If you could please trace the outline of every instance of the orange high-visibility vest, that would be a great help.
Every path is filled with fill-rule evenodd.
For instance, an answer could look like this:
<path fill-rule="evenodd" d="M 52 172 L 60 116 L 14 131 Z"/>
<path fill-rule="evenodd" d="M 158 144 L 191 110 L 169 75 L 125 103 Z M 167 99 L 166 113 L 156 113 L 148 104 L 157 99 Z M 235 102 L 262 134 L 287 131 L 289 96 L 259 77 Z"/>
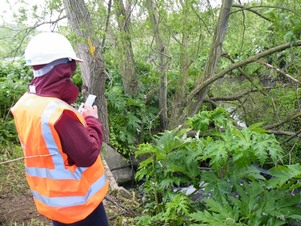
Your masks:
<path fill-rule="evenodd" d="M 59 136 L 54 127 L 54 125 L 61 116 L 64 110 L 69 110 L 73 112 L 81 123 L 86 126 L 84 119 L 78 112 L 78 111 L 66 103 L 56 98 L 46 97 L 41 97 L 34 94 L 25 93 L 11 110 L 13 114 L 20 142 L 21 143 L 25 158 L 26 177 L 33 195 L 38 212 L 52 220 L 55 220 L 67 224 L 76 222 L 85 219 L 100 203 L 104 198 L 108 190 L 108 184 L 100 155 L 91 167 L 86 167 L 68 166 L 67 161 L 67 155 L 63 152 Z"/>

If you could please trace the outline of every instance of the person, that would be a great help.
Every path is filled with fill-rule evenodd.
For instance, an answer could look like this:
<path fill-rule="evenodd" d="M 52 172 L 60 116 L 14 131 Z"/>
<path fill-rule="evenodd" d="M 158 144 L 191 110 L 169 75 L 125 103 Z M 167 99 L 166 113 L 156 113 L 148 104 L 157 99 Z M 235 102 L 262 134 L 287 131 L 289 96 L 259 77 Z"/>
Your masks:
<path fill-rule="evenodd" d="M 52 220 L 54 226 L 67 225 L 79 226 L 86 225 L 109 225 L 104 207 L 103 200 L 108 190 L 108 184 L 100 155 L 103 138 L 103 128 L 101 123 L 98 119 L 98 111 L 96 106 L 84 106 L 80 112 L 71 105 L 78 97 L 79 91 L 76 85 L 72 82 L 71 77 L 75 71 L 77 62 L 83 62 L 76 55 L 68 39 L 61 34 L 52 32 L 44 32 L 32 37 L 27 46 L 25 52 L 26 65 L 32 66 L 34 77 L 29 86 L 28 90 L 11 109 L 14 119 L 19 139 L 24 153 L 26 178 L 31 190 L 37 210 L 41 214 Z"/>

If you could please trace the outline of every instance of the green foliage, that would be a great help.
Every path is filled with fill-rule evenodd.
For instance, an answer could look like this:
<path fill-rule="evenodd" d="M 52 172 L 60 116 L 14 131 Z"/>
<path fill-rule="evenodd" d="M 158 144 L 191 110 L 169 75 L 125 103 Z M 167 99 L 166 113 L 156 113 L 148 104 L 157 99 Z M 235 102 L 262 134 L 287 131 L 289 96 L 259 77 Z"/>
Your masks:
<path fill-rule="evenodd" d="M 106 92 L 107 99 L 109 115 L 110 127 L 110 141 L 112 146 L 117 150 L 123 154 L 127 155 L 132 154 L 132 151 L 137 144 L 149 140 L 152 134 L 152 131 L 157 125 L 155 114 L 156 109 L 145 105 L 144 99 L 139 97 L 133 98 L 126 96 L 123 92 L 121 87 L 114 86 Z"/>
<path fill-rule="evenodd" d="M 3 145 L 11 145 L 9 144 L 14 143 L 18 142 L 18 140 L 15 125 L 13 120 L 11 117 L 8 117 L 4 118 L 0 118 L 0 144 Z M 0 157 L 1 159 L 1 155 Z"/>
<path fill-rule="evenodd" d="M 12 159 L 18 158 L 23 156 L 23 152 L 20 146 L 18 144 L 17 146 L 10 144 L 3 144 L 5 145 L 0 145 L 0 162 L 6 161 Z"/>
<path fill-rule="evenodd" d="M 137 180 L 145 180 L 144 190 L 147 201 L 145 208 L 145 216 L 137 218 L 138 225 L 150 225 L 154 224 L 163 225 L 182 225 L 186 224 L 197 225 L 283 225 L 292 220 L 300 220 L 300 194 L 294 194 L 294 190 L 301 186 L 297 184 L 301 174 L 301 168 L 299 164 L 290 166 L 280 165 L 283 155 L 283 151 L 279 143 L 272 134 L 266 134 L 259 123 L 240 130 L 235 127 L 226 110 L 218 108 L 213 111 L 203 111 L 187 121 L 186 128 L 178 128 L 174 130 L 165 132 L 156 137 L 153 144 L 146 143 L 139 146 L 136 156 L 142 155 L 147 157 L 140 164 L 136 176 Z M 199 204 L 186 196 L 176 187 L 193 185 L 196 191 L 203 191 L 205 195 Z M 258 168 L 253 165 L 263 166 L 275 166 L 270 169 L 271 179 L 267 180 Z M 177 212 L 178 216 L 176 222 L 174 217 Z M 188 137 L 193 132 L 196 136 Z"/>
<path fill-rule="evenodd" d="M 72 81 L 78 88 L 80 91 L 82 88 L 82 83 L 83 85 L 82 80 L 82 79 L 79 69 L 79 68 L 78 66 L 73 76 L 72 77 Z"/>
<path fill-rule="evenodd" d="M 282 166 L 282 165 L 275 167 L 274 168 L 270 170 L 272 176 L 274 177 L 269 181 L 268 185 L 273 187 L 276 188 L 280 188 L 292 190 L 299 188 L 301 185 L 299 182 L 301 178 L 301 167 L 299 163 L 295 164 Z"/>
<path fill-rule="evenodd" d="M 5 144 L 7 145 L 12 142 L 17 142 L 17 137 L 15 128 L 12 116 L 10 112 L 10 109 L 14 104 L 22 95 L 27 89 L 29 81 L 32 77 L 32 73 L 29 68 L 25 66 L 19 62 L 12 63 L 6 62 L 2 62 L 0 65 L 0 144 Z"/>

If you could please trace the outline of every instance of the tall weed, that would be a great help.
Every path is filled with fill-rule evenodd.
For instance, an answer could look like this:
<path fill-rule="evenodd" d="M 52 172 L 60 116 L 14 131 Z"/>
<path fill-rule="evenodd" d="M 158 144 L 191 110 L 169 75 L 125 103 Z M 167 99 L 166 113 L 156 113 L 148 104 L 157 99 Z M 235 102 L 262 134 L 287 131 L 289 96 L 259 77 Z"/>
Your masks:
<path fill-rule="evenodd" d="M 149 156 L 140 164 L 136 177 L 137 181 L 144 180 L 145 206 L 145 216 L 137 218 L 137 225 L 150 225 L 154 224 L 161 225 L 283 225 L 291 221 L 301 220 L 300 209 L 300 194 L 293 192 L 300 187 L 298 182 L 301 178 L 301 169 L 299 164 L 288 166 L 282 165 L 283 151 L 279 143 L 272 134 L 268 134 L 257 124 L 240 130 L 235 127 L 226 110 L 219 108 L 213 111 L 203 111 L 187 121 L 185 125 L 171 131 L 166 131 L 155 138 L 154 142 L 140 145 L 136 155 L 145 155 Z M 181 189 L 175 189 L 192 184 L 195 190 L 192 194 L 184 194 Z M 264 175 L 260 167 L 265 168 L 266 166 L 273 167 L 267 171 L 269 175 Z M 197 193 L 203 194 L 198 201 L 191 198 Z M 177 221 L 173 213 L 177 213 Z"/>

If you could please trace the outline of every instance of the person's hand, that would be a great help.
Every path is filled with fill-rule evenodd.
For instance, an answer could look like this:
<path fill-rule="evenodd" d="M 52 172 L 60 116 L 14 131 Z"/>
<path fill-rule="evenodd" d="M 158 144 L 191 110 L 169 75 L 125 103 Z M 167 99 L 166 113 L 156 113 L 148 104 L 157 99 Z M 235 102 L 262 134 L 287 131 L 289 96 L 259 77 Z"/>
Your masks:
<path fill-rule="evenodd" d="M 98 110 L 96 105 L 92 106 L 83 106 L 83 108 L 81 110 L 81 114 L 82 114 L 84 118 L 88 116 L 92 116 L 96 118 L 98 118 Z"/>

